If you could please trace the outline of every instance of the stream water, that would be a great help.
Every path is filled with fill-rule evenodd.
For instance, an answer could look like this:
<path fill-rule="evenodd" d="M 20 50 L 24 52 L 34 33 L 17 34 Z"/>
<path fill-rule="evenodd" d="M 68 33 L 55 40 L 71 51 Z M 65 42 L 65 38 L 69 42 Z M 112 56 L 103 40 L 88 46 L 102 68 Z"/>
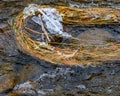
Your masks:
<path fill-rule="evenodd" d="M 14 37 L 14 32 L 11 27 L 11 19 L 13 19 L 18 13 L 22 11 L 24 7 L 31 3 L 44 4 L 62 5 L 76 7 L 92 7 L 94 6 L 99 7 L 103 7 L 120 8 L 120 0 L 66 0 L 24 0 L 26 1 L 20 0 L 1 0 L 0 3 L 0 96 L 119 96 L 120 94 L 120 60 L 116 60 L 107 62 L 107 60 L 104 64 L 97 66 L 90 66 L 86 67 L 78 66 L 56 65 L 42 60 L 35 59 L 32 57 L 23 53 L 19 50 L 18 50 Z M 97 26 L 99 25 L 93 26 L 83 26 L 81 27 L 75 26 L 74 29 L 70 29 L 68 30 L 73 30 L 76 32 L 83 32 L 91 28 L 99 28 L 105 30 L 109 32 L 118 38 L 118 42 L 119 42 L 120 36 L 120 24 L 115 24 L 117 25 L 109 25 L 103 26 L 105 25 Z"/>

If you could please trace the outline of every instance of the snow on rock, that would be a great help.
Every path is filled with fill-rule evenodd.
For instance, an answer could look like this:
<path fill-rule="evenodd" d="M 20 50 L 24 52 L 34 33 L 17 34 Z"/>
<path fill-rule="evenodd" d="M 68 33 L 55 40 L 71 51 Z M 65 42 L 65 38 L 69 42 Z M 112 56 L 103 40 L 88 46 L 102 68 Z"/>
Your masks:
<path fill-rule="evenodd" d="M 30 4 L 29 6 L 24 9 L 23 13 L 25 18 L 31 15 L 35 15 L 35 11 L 39 11 L 42 15 L 41 17 L 33 16 L 32 20 L 36 23 L 40 25 L 41 25 L 42 20 L 43 21 L 45 25 L 46 28 L 50 34 L 59 34 L 63 37 L 67 38 L 71 37 L 71 35 L 65 32 L 64 33 L 63 27 L 61 21 L 62 21 L 62 17 L 57 11 L 55 8 L 49 8 L 51 7 L 47 8 L 39 8 L 39 6 L 35 4 Z"/>

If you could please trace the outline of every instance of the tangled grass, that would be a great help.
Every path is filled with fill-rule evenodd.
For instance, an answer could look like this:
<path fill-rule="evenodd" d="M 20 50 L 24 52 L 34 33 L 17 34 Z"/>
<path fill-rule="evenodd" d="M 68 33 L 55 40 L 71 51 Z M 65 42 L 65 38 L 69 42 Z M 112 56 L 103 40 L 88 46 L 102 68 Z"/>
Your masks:
<path fill-rule="evenodd" d="M 39 33 L 38 32 L 29 28 L 25 26 L 25 20 L 22 12 L 16 18 L 14 24 L 13 23 L 13 28 L 15 32 L 15 36 L 18 48 L 23 52 L 32 56 L 52 63 L 57 64 L 77 65 L 84 65 L 99 64 L 102 62 L 112 60 L 120 60 L 120 44 L 115 42 L 112 42 L 106 43 L 101 47 L 94 45 L 90 45 L 78 43 L 66 43 L 63 45 L 67 45 L 68 47 L 64 48 L 61 48 L 60 45 L 64 44 L 61 42 L 50 42 L 49 44 L 45 45 L 40 45 L 40 42 L 37 41 L 32 39 L 31 37 L 26 31 L 30 30 L 35 33 Z M 63 23 L 68 24 L 82 25 L 101 24 L 106 24 L 119 23 L 120 21 L 120 10 L 107 8 L 88 8 L 82 9 L 66 7 L 58 6 L 56 7 L 55 7 L 60 14 L 63 14 Z M 79 38 L 70 38 L 77 41 L 81 41 L 77 39 Z M 57 46 L 53 46 L 54 43 Z M 73 48 L 68 48 L 70 47 L 68 46 L 72 47 Z M 47 6 L 43 6 L 41 7 L 45 7 Z"/>

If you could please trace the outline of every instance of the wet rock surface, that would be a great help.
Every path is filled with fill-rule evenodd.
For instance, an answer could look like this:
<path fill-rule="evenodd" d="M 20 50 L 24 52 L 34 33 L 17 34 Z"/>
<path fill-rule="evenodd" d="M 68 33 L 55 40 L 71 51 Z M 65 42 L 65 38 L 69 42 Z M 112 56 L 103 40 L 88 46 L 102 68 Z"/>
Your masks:
<path fill-rule="evenodd" d="M 15 43 L 14 34 L 9 25 L 11 22 L 8 23 L 8 19 L 9 19 L 22 10 L 22 8 L 26 5 L 27 5 L 26 1 L 22 2 L 19 0 L 3 0 L 1 1 L 0 2 L 0 96 L 19 96 L 23 95 L 34 96 L 83 96 L 119 96 L 120 94 L 120 60 L 109 61 L 104 62 L 104 64 L 97 66 L 92 66 L 86 67 L 76 66 L 56 65 L 40 60 L 35 59 L 30 56 L 27 55 L 22 53 L 18 50 L 16 45 Z M 89 32 L 91 29 L 96 28 L 100 28 L 100 30 L 105 30 L 103 31 L 109 32 L 109 37 L 111 37 L 111 35 L 119 41 L 116 42 L 119 42 L 120 34 L 120 26 L 119 24 L 117 25 L 106 25 L 97 26 L 99 25 L 93 26 L 82 26 L 80 27 L 76 26 L 72 28 L 74 29 L 68 28 L 70 29 L 65 29 L 73 32 L 80 33 Z M 116 4 L 120 4 L 118 3 L 114 0 L 108 1 L 113 2 Z M 26 84 L 25 87 L 19 87 L 23 85 Z M 86 2 L 89 0 L 83 0 Z M 11 9 L 13 10 L 11 14 Z M 95 2 L 99 1 L 101 0 L 98 0 Z"/>

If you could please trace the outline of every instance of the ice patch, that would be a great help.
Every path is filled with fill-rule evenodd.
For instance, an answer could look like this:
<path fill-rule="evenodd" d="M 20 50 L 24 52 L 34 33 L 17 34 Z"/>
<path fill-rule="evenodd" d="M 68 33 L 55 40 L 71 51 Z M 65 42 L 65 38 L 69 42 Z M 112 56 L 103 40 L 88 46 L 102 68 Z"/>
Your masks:
<path fill-rule="evenodd" d="M 76 88 L 82 89 L 86 89 L 86 86 L 82 84 L 79 85 L 75 87 L 78 87 Z"/>
<path fill-rule="evenodd" d="M 38 5 L 34 4 L 29 4 L 29 6 L 24 8 L 23 13 L 24 14 L 24 18 L 25 18 L 31 15 L 35 15 L 35 11 L 39 10 L 38 9 Z"/>
<path fill-rule="evenodd" d="M 32 20 L 36 23 L 40 25 L 41 25 L 42 20 L 43 21 L 46 28 L 50 34 L 59 34 L 63 37 L 67 38 L 71 37 L 71 35 L 65 32 L 64 33 L 63 27 L 61 23 L 62 19 L 62 17 L 57 11 L 55 8 L 39 8 L 39 6 L 35 4 L 31 4 L 23 10 L 24 18 L 25 18 L 31 15 L 35 15 L 35 11 L 39 11 L 42 15 L 41 17 L 33 16 Z"/>
<path fill-rule="evenodd" d="M 42 22 L 41 18 L 37 17 L 38 16 L 33 16 L 32 19 L 34 22 L 40 25 Z"/>
<path fill-rule="evenodd" d="M 44 22 L 46 26 L 46 27 L 51 34 L 62 34 L 63 32 L 63 27 L 60 21 L 62 21 L 62 16 L 61 18 L 60 14 L 57 14 L 59 13 L 55 10 L 57 9 L 51 8 L 43 8 L 40 10 L 39 8 L 40 12 L 42 9 L 44 13 L 45 11 L 45 15 L 42 15 L 42 19 Z"/>

